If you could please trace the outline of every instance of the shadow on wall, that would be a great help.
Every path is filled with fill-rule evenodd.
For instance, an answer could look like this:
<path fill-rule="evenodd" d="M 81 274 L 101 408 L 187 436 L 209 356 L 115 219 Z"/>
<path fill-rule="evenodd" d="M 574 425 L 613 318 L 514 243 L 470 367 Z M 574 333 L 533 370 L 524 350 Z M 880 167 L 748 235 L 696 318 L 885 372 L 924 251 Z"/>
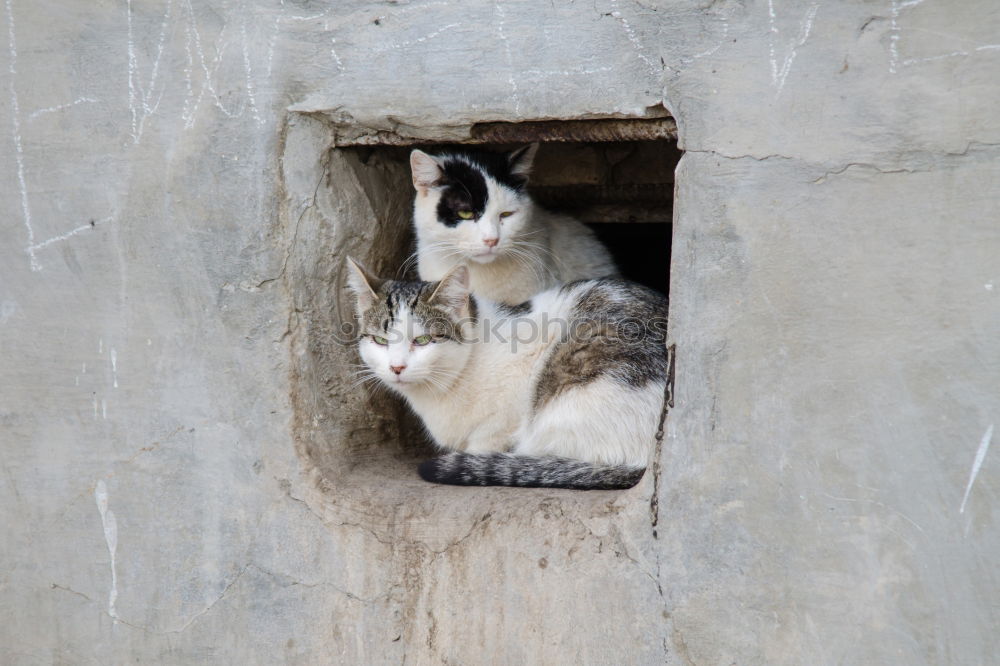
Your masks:
<path fill-rule="evenodd" d="M 363 471 L 383 480 L 392 468 L 392 477 L 431 453 L 417 420 L 399 399 L 375 385 L 358 381 L 360 364 L 350 332 L 353 319 L 353 300 L 344 280 L 345 257 L 354 256 L 382 275 L 396 275 L 412 250 L 413 239 L 409 221 L 412 195 L 408 164 L 372 151 L 326 149 L 316 167 L 313 192 L 288 190 L 284 214 L 293 239 L 284 280 L 296 307 L 292 315 L 293 385 L 296 443 L 300 456 L 316 470 L 323 485 L 349 485 Z"/>

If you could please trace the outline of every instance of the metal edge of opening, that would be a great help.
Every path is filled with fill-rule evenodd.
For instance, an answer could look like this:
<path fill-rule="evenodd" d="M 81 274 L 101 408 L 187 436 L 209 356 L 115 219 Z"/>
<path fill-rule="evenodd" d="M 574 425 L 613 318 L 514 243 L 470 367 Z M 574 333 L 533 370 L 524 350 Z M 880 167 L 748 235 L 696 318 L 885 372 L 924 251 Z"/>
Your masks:
<path fill-rule="evenodd" d="M 671 140 L 677 140 L 677 125 L 673 118 L 622 119 L 553 120 L 518 122 L 493 122 L 473 125 L 467 138 L 435 141 L 426 138 L 410 137 L 391 132 L 382 131 L 358 136 L 339 136 L 335 142 L 335 147 L 364 146 L 404 146 L 439 143 L 478 144 L 510 144 L 540 142 L 609 142 Z"/>

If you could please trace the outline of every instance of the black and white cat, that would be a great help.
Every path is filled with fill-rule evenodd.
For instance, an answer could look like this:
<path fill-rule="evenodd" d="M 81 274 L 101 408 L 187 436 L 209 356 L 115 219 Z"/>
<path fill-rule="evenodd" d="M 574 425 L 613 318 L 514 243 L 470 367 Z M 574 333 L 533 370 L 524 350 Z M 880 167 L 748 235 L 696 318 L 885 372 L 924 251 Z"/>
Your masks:
<path fill-rule="evenodd" d="M 421 280 L 438 281 L 450 270 L 462 262 L 468 266 L 472 294 L 497 302 L 517 305 L 546 289 L 569 281 L 619 275 L 608 251 L 587 227 L 571 217 L 547 211 L 535 205 L 525 188 L 538 147 L 536 143 L 507 154 L 478 151 L 458 151 L 432 156 L 420 150 L 413 150 L 410 159 L 413 184 L 417 192 L 414 207 L 418 270 Z"/>
<path fill-rule="evenodd" d="M 469 270 L 461 264 L 437 282 L 405 282 L 376 278 L 350 260 L 349 283 L 355 295 L 360 327 L 359 353 L 367 368 L 367 375 L 405 397 L 439 447 L 449 453 L 421 464 L 420 473 L 426 480 L 449 484 L 610 489 L 632 487 L 642 475 L 657 428 L 667 377 L 665 338 L 666 298 L 644 287 L 619 279 L 580 281 L 544 291 L 516 308 L 469 296 Z"/>

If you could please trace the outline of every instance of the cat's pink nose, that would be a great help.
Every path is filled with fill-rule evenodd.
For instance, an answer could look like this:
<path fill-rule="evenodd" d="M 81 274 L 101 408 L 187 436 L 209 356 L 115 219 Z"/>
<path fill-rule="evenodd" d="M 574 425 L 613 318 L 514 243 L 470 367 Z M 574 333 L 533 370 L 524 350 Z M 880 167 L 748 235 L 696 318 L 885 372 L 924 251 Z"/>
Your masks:
<path fill-rule="evenodd" d="M 390 366 L 390 370 L 396 375 L 400 375 L 406 367 L 406 365 L 400 365 L 398 366 Z"/>
<path fill-rule="evenodd" d="M 498 238 L 485 238 L 487 239 L 483 239 L 484 244 L 491 248 L 496 246 L 498 244 L 499 240 Z"/>

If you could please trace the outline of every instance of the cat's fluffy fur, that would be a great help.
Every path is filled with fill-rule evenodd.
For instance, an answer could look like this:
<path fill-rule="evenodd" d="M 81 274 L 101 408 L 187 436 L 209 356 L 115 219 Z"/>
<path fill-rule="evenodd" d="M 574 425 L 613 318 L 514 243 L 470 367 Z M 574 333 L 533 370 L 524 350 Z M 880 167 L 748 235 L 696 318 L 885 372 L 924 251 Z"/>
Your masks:
<path fill-rule="evenodd" d="M 435 482 L 468 485 L 502 485 L 580 488 L 629 488 L 641 477 L 657 428 L 667 374 L 665 343 L 666 300 L 643 286 L 616 279 L 582 281 L 547 290 L 516 308 L 469 297 L 467 268 L 458 266 L 437 283 L 379 280 L 351 261 L 349 282 L 356 296 L 361 328 L 359 351 L 372 377 L 402 395 L 421 418 L 437 446 L 450 453 L 421 465 L 421 475 Z"/>
<path fill-rule="evenodd" d="M 547 211 L 535 205 L 525 189 L 538 143 L 506 154 L 477 151 L 455 151 L 433 156 L 417 149 L 411 152 L 411 171 L 416 194 L 414 206 L 418 272 L 421 280 L 436 281 L 461 262 L 468 265 L 472 293 L 492 301 L 511 304 L 522 303 L 541 291 L 569 281 L 619 275 L 608 251 L 587 227 L 571 217 Z"/>

